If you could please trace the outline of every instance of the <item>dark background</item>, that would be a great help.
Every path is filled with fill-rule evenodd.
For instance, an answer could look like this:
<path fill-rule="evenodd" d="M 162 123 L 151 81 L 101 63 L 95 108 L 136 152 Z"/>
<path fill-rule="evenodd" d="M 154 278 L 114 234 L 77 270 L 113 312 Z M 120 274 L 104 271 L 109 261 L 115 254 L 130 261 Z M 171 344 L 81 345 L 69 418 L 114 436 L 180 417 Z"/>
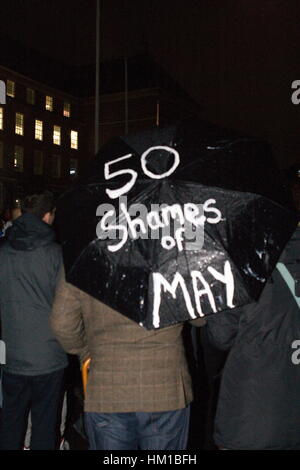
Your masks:
<path fill-rule="evenodd" d="M 203 118 L 266 139 L 272 144 L 274 154 L 282 169 L 300 161 L 299 144 L 300 105 L 294 105 L 291 100 L 292 91 L 291 83 L 300 78 L 299 46 L 300 42 L 300 6 L 298 0 L 104 0 L 100 0 L 101 11 L 100 28 L 100 55 L 101 61 L 147 52 L 202 106 Z M 0 0 L 0 32 L 46 55 L 72 65 L 87 65 L 95 62 L 95 46 L 96 0 Z M 100 94 L 101 90 L 101 72 L 100 68 Z"/>
<path fill-rule="evenodd" d="M 300 80 L 300 0 L 100 0 L 100 62 L 127 57 L 148 52 L 165 70 L 201 107 L 204 119 L 268 140 L 272 146 L 274 155 L 282 169 L 295 164 L 300 168 L 300 105 L 294 105 L 291 100 L 293 80 Z M 22 46 L 37 50 L 44 55 L 72 66 L 94 65 L 96 52 L 96 0 L 0 0 L 0 34 L 15 41 Z M 199 405 L 205 402 L 207 390 L 195 383 L 198 398 L 192 418 L 191 448 L 199 448 L 199 440 L 204 440 L 203 425 L 206 410 Z M 208 341 L 202 338 L 202 344 L 206 344 L 205 364 L 199 363 L 197 368 L 210 370 L 207 387 L 211 387 L 224 359 L 209 349 Z M 211 432 L 216 387 L 210 394 L 208 425 L 206 432 L 207 444 L 201 443 L 205 448 L 213 448 Z M 86 443 L 80 439 L 73 444 L 75 448 L 85 447 Z M 100 94 L 101 90 L 101 70 L 100 66 Z M 195 344 L 200 344 L 195 337 Z"/>

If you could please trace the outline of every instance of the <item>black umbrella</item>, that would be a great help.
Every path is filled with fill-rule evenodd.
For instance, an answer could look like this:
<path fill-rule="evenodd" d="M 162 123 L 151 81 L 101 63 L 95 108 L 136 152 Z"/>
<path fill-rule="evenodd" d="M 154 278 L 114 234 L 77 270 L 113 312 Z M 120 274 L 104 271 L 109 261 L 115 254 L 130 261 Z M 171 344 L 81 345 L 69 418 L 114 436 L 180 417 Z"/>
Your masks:
<path fill-rule="evenodd" d="M 286 195 L 283 191 L 267 144 L 206 123 L 189 121 L 177 126 L 153 130 L 112 140 L 102 148 L 94 163 L 92 175 L 63 196 L 58 207 L 58 221 L 62 240 L 67 280 L 86 292 L 149 329 L 161 327 L 248 303 L 258 298 L 297 222 L 296 215 L 284 206 L 287 202 Z"/>

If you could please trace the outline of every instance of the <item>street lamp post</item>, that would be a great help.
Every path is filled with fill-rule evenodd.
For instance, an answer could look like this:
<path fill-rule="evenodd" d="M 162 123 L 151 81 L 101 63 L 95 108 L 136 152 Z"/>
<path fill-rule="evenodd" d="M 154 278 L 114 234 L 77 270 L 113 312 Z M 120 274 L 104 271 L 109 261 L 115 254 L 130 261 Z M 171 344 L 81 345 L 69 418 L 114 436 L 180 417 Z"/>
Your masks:
<path fill-rule="evenodd" d="M 99 93 L 100 95 L 100 82 L 99 78 L 100 68 L 100 0 L 97 0 L 96 10 L 96 64 L 95 87 L 95 155 L 99 149 L 99 118 L 100 98 Z"/>

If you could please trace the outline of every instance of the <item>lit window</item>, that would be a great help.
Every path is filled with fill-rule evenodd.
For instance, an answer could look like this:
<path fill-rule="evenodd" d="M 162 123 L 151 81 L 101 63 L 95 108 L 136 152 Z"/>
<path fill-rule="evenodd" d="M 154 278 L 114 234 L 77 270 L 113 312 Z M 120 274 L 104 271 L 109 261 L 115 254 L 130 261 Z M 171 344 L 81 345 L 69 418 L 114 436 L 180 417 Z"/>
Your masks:
<path fill-rule="evenodd" d="M 0 130 L 3 130 L 4 128 L 4 108 L 2 107 L 0 107 Z"/>
<path fill-rule="evenodd" d="M 66 117 L 70 117 L 71 113 L 71 106 L 69 102 L 64 102 L 63 111 L 63 115 Z"/>
<path fill-rule="evenodd" d="M 70 176 L 72 177 L 76 177 L 78 172 L 78 160 L 77 158 L 74 158 L 70 159 Z"/>
<path fill-rule="evenodd" d="M 19 135 L 24 135 L 24 115 L 20 113 L 16 113 L 15 128 L 15 133 Z"/>
<path fill-rule="evenodd" d="M 37 120 L 35 120 L 35 139 L 38 140 L 42 141 L 43 139 L 43 121 Z"/>
<path fill-rule="evenodd" d="M 35 103 L 35 90 L 31 89 L 32 88 L 27 88 L 26 93 L 26 100 L 28 104 L 34 105 Z"/>
<path fill-rule="evenodd" d="M 43 174 L 43 152 L 39 150 L 35 150 L 34 153 L 34 166 L 33 171 L 35 175 L 39 175 Z"/>
<path fill-rule="evenodd" d="M 60 126 L 58 126 L 54 125 L 53 132 L 53 143 L 56 145 L 60 145 L 61 143 L 61 130 Z"/>
<path fill-rule="evenodd" d="M 13 166 L 15 171 L 19 171 L 22 172 L 23 170 L 23 161 L 24 151 L 22 146 L 15 146 L 14 153 Z"/>
<path fill-rule="evenodd" d="M 78 132 L 73 130 L 72 130 L 70 134 L 71 146 L 72 149 L 78 149 Z"/>
<path fill-rule="evenodd" d="M 15 97 L 15 82 L 10 80 L 7 80 L 6 92 L 7 96 L 14 97 Z"/>
<path fill-rule="evenodd" d="M 53 97 L 49 96 L 46 96 L 45 107 L 47 111 L 53 111 Z"/>
<path fill-rule="evenodd" d="M 2 141 L 0 141 L 0 168 L 4 168 L 4 145 Z"/>
<path fill-rule="evenodd" d="M 52 166 L 51 171 L 53 179 L 54 178 L 60 178 L 61 174 L 61 159 L 59 155 L 52 155 Z"/>

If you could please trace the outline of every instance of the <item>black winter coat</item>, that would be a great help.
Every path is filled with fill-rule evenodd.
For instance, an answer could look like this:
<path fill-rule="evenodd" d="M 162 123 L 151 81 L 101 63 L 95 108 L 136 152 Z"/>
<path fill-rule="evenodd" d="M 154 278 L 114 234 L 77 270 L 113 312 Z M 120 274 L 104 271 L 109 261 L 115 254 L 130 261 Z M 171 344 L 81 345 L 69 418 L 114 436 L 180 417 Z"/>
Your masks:
<path fill-rule="evenodd" d="M 9 231 L 7 239 L 0 247 L 0 306 L 2 337 L 6 345 L 6 364 L 3 369 L 9 373 L 20 375 L 40 375 L 64 368 L 67 364 L 67 356 L 55 338 L 49 324 L 49 317 L 53 302 L 58 275 L 62 260 L 61 250 L 59 245 L 54 241 L 54 231 L 50 226 L 32 214 L 25 214 L 15 220 Z"/>
<path fill-rule="evenodd" d="M 221 349 L 231 348 L 223 371 L 216 416 L 214 438 L 217 445 L 229 449 L 259 450 L 264 449 L 300 449 L 300 294 L 299 290 L 300 274 L 300 231 L 298 228 L 284 250 L 271 279 L 267 283 L 258 301 L 245 307 L 215 314 L 207 317 L 207 327 L 209 336 L 213 344 Z M 291 274 L 283 276 L 280 271 L 283 264 Z M 297 290 L 295 280 L 299 280 Z"/>

